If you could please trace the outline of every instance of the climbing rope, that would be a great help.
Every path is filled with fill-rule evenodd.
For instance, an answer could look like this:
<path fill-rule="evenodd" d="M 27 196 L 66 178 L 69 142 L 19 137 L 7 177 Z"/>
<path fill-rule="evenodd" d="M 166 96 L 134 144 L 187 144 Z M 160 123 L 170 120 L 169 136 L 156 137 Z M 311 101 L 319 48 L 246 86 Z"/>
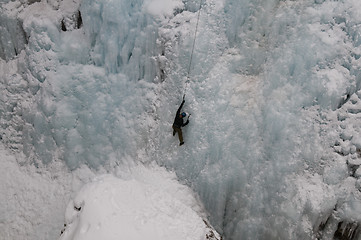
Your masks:
<path fill-rule="evenodd" d="M 187 79 L 185 83 L 185 87 L 183 97 L 184 100 L 188 87 L 188 86 L 190 82 L 190 73 L 192 62 L 194 50 L 197 34 L 199 21 L 200 15 L 202 4 L 202 0 L 200 0 L 199 10 L 198 13 L 196 26 L 195 30 L 193 43 L 192 48 L 189 64 L 187 74 Z"/>

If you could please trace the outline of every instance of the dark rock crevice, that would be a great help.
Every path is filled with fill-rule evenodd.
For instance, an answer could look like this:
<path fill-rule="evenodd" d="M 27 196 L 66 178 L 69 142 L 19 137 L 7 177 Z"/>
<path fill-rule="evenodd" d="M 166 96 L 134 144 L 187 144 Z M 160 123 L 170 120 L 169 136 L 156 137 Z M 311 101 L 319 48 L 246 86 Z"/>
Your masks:
<path fill-rule="evenodd" d="M 82 17 L 80 10 L 79 10 L 72 15 L 73 16 L 68 17 L 64 17 L 61 21 L 60 25 L 60 29 L 64 32 L 79 29 L 83 26 L 83 22 Z"/>

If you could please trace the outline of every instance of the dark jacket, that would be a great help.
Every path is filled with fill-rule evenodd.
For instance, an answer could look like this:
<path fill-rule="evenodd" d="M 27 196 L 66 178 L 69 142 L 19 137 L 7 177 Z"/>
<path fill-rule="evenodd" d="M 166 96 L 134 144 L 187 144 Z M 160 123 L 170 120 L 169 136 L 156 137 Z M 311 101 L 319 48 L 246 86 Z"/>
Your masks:
<path fill-rule="evenodd" d="M 184 100 L 183 100 L 180 106 L 177 111 L 173 125 L 174 126 L 178 128 L 180 128 L 187 125 L 189 122 L 188 118 L 187 120 L 184 124 L 183 121 L 184 118 L 180 117 L 180 113 L 183 106 L 185 102 Z"/>

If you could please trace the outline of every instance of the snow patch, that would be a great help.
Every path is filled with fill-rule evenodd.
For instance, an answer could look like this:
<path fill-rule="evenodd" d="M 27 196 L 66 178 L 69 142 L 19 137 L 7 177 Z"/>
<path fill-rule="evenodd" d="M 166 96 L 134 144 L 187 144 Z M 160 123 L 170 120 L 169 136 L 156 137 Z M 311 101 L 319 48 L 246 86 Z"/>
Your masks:
<path fill-rule="evenodd" d="M 154 16 L 160 16 L 158 17 L 165 16 L 170 16 L 172 15 L 174 10 L 176 9 L 180 9 L 184 8 L 184 3 L 180 0 L 169 0 L 165 1 L 161 0 L 146 0 L 144 4 L 144 7 L 148 13 L 152 14 Z"/>
<path fill-rule="evenodd" d="M 64 240 L 75 239 L 80 240 L 84 239 L 89 240 L 105 239 L 109 240 L 122 239 L 175 240 L 192 239 L 196 240 L 203 239 L 221 239 L 218 235 L 201 216 L 199 204 L 194 197 L 191 190 L 177 182 L 174 175 L 159 168 L 151 170 L 141 166 L 133 169 L 131 174 L 121 173 L 122 179 L 109 174 L 100 176 L 90 183 L 84 186 L 73 200 L 69 203 L 66 214 L 66 228 L 60 239 Z"/>
<path fill-rule="evenodd" d="M 77 184 L 71 186 L 71 174 L 64 171 L 59 164 L 58 169 L 60 173 L 51 173 L 42 169 L 31 166 L 19 166 L 15 157 L 5 150 L 2 144 L 0 144 L 0 203 L 0 239 L 55 239 L 59 236 L 63 220 L 63 213 L 72 188 L 76 190 L 80 183 L 74 179 Z M 85 171 L 81 174 L 85 177 Z"/>

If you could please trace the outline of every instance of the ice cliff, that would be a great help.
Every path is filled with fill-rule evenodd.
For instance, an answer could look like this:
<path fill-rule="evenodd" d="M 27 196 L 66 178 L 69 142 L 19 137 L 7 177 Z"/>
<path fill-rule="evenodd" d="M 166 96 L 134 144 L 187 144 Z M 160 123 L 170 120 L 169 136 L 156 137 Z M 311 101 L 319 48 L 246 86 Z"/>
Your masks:
<path fill-rule="evenodd" d="M 357 0 L 332 1 L 328 0 L 283 1 L 279 0 L 205 0 L 201 2 L 193 0 L 162 1 L 158 0 L 68 1 L 3 1 L 0 6 L 0 74 L 0 111 L 1 141 L 15 153 L 24 153 L 26 157 L 17 161 L 24 166 L 31 165 L 46 169 L 58 162 L 64 163 L 71 172 L 85 165 L 95 171 L 102 169 L 112 174 L 115 168 L 136 164 L 145 165 L 155 163 L 175 172 L 179 180 L 192 188 L 196 192 L 210 216 L 210 223 L 227 239 L 361 239 L 361 204 L 360 181 L 361 149 L 360 141 L 361 95 L 360 59 L 361 49 L 360 15 L 361 3 Z M 184 130 L 186 144 L 180 148 L 171 133 L 171 125 L 185 89 L 186 93 L 185 110 L 192 113 L 191 123 Z M 189 87 L 185 85 L 198 11 L 200 16 Z"/>

